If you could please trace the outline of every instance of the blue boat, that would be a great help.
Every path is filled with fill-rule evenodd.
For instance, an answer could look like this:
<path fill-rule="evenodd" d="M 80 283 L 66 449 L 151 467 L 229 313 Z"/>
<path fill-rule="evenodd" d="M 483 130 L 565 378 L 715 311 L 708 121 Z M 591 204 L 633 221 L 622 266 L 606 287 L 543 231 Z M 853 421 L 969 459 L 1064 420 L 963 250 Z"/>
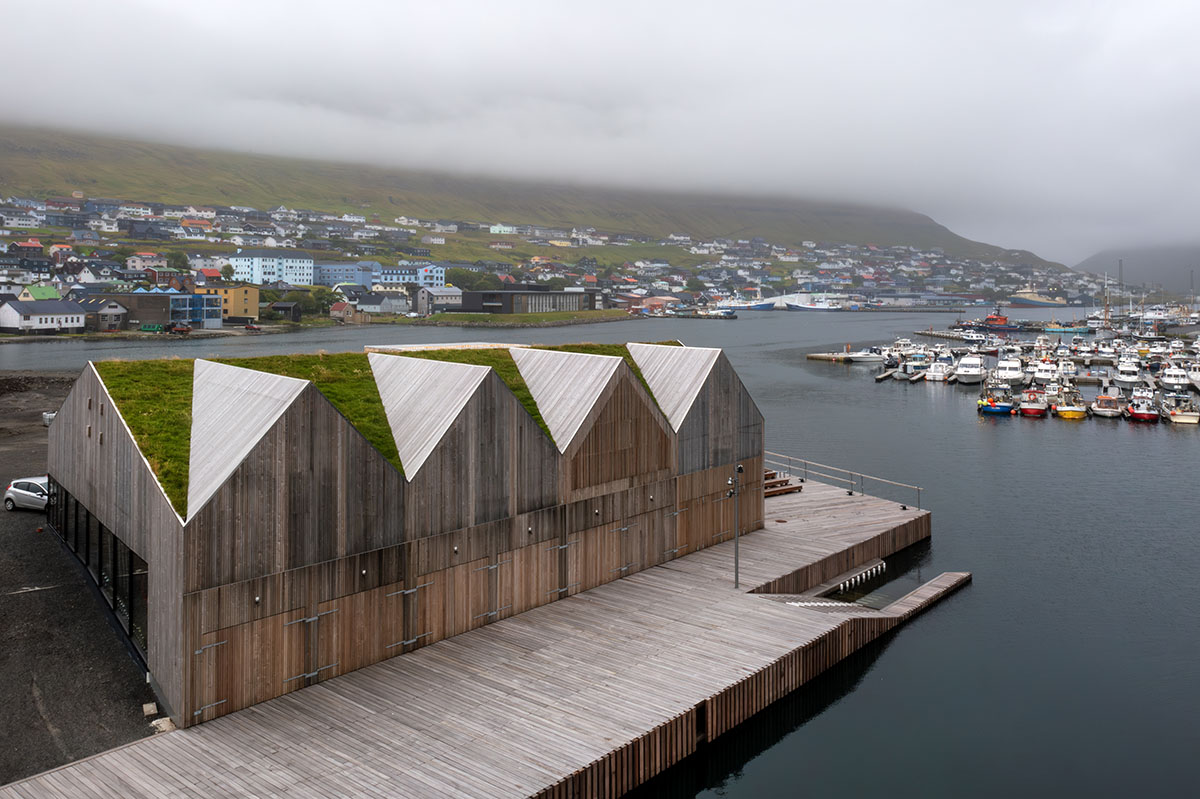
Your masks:
<path fill-rule="evenodd" d="M 989 384 L 981 395 L 978 401 L 977 412 L 981 415 L 991 415 L 1010 416 L 1014 414 L 1018 403 L 1013 397 L 1010 388 L 1006 385 Z"/>

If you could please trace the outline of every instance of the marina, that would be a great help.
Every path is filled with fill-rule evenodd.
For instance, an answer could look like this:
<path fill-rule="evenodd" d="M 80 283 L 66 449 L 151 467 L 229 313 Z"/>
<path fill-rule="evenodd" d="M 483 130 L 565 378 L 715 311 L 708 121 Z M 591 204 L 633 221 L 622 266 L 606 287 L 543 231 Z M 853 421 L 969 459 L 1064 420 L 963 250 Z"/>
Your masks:
<path fill-rule="evenodd" d="M 1136 334 L 1124 339 L 1109 331 L 1092 331 L 1084 325 L 1067 341 L 1044 334 L 1032 340 L 1019 338 L 1008 332 L 984 336 L 973 329 L 919 330 L 913 335 L 938 340 L 934 345 L 914 344 L 910 338 L 899 338 L 888 345 L 877 345 L 855 351 L 807 353 L 808 360 L 878 366 L 873 382 L 942 383 L 981 387 L 976 406 L 980 415 L 1082 420 L 1094 415 L 1103 418 L 1124 418 L 1132 422 L 1194 424 L 1200 419 L 1200 408 L 1190 394 L 1200 392 L 1200 338 L 1189 341 L 1152 334 Z M 1094 395 L 1085 398 L 1079 387 L 1097 387 Z M 1099 332 L 1094 341 L 1083 334 Z M 1007 321 L 994 314 L 987 319 Z"/>

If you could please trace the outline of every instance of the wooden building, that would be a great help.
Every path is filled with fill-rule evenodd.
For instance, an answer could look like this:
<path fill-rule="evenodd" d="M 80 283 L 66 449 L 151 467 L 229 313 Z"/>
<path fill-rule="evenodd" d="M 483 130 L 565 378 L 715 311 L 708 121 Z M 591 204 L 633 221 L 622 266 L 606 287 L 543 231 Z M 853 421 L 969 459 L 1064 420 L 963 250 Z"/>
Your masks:
<path fill-rule="evenodd" d="M 115 402 L 102 364 L 85 367 L 50 429 L 51 526 L 88 567 L 121 626 L 135 644 L 161 700 L 179 726 L 199 723 L 601 585 L 728 539 L 737 525 L 745 532 L 762 527 L 763 418 L 726 357 L 717 350 L 631 343 L 618 355 L 513 346 L 491 350 L 493 367 L 461 358 L 462 350 L 370 351 L 352 371 L 381 409 L 376 428 L 332 387 L 330 366 L 318 364 L 311 380 L 287 375 L 287 358 L 250 359 L 239 366 L 197 359 L 191 367 L 189 408 Z M 181 489 L 165 454 L 185 440 L 186 477 Z M 161 409 L 191 427 L 185 433 L 154 417 Z M 729 501 L 737 464 L 745 467 L 739 497 Z"/>

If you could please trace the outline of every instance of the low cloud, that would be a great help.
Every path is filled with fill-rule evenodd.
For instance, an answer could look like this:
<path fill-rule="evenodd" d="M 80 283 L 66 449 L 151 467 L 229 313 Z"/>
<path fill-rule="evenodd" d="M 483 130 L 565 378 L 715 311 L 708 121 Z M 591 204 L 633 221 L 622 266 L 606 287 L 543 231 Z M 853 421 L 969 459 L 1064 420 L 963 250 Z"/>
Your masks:
<path fill-rule="evenodd" d="M 926 213 L 963 235 L 1073 263 L 1095 251 L 1132 242 L 1178 243 L 1191 237 L 1200 206 L 1196 141 L 1200 139 L 1200 51 L 1190 41 L 1200 14 L 1187 4 L 1162 2 L 858 3 L 604 3 L 584 8 L 565 3 L 213 2 L 202 4 L 60 2 L 10 8 L 13 31 L 54 31 L 54 37 L 9 35 L 5 51 L 28 81 L 25 95 L 0 107 L 6 121 L 75 127 L 187 144 L 482 174 L 664 188 L 770 193 L 898 206 Z"/>

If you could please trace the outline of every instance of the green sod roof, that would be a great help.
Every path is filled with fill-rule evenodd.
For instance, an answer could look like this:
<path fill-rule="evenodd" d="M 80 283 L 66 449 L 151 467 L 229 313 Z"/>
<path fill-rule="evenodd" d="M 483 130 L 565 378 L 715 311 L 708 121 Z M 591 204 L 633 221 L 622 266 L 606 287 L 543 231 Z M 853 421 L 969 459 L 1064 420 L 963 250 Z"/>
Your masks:
<path fill-rule="evenodd" d="M 117 361 L 95 362 L 95 367 L 139 448 L 157 477 L 172 505 L 181 516 L 186 516 L 187 493 L 189 469 L 193 379 L 193 361 L 180 359 L 150 361 Z"/>
<path fill-rule="evenodd" d="M 98 362 L 94 364 L 109 393 L 177 513 L 186 518 L 194 361 L 189 359 Z M 403 468 L 368 359 L 365 353 L 311 354 L 213 359 L 222 364 L 311 381 L 339 412 L 403 475 Z M 553 437 L 507 348 L 400 351 L 394 355 L 492 367 L 551 441 Z M 584 344 L 545 346 L 537 348 L 622 357 L 653 399 L 653 394 L 625 344 Z M 679 342 L 656 342 L 675 346 Z"/>
<path fill-rule="evenodd" d="M 249 358 L 222 358 L 213 360 L 227 365 L 310 381 L 353 426 L 403 475 L 403 468 L 366 353 L 350 353 L 332 354 L 313 354 L 272 356 Z"/>

